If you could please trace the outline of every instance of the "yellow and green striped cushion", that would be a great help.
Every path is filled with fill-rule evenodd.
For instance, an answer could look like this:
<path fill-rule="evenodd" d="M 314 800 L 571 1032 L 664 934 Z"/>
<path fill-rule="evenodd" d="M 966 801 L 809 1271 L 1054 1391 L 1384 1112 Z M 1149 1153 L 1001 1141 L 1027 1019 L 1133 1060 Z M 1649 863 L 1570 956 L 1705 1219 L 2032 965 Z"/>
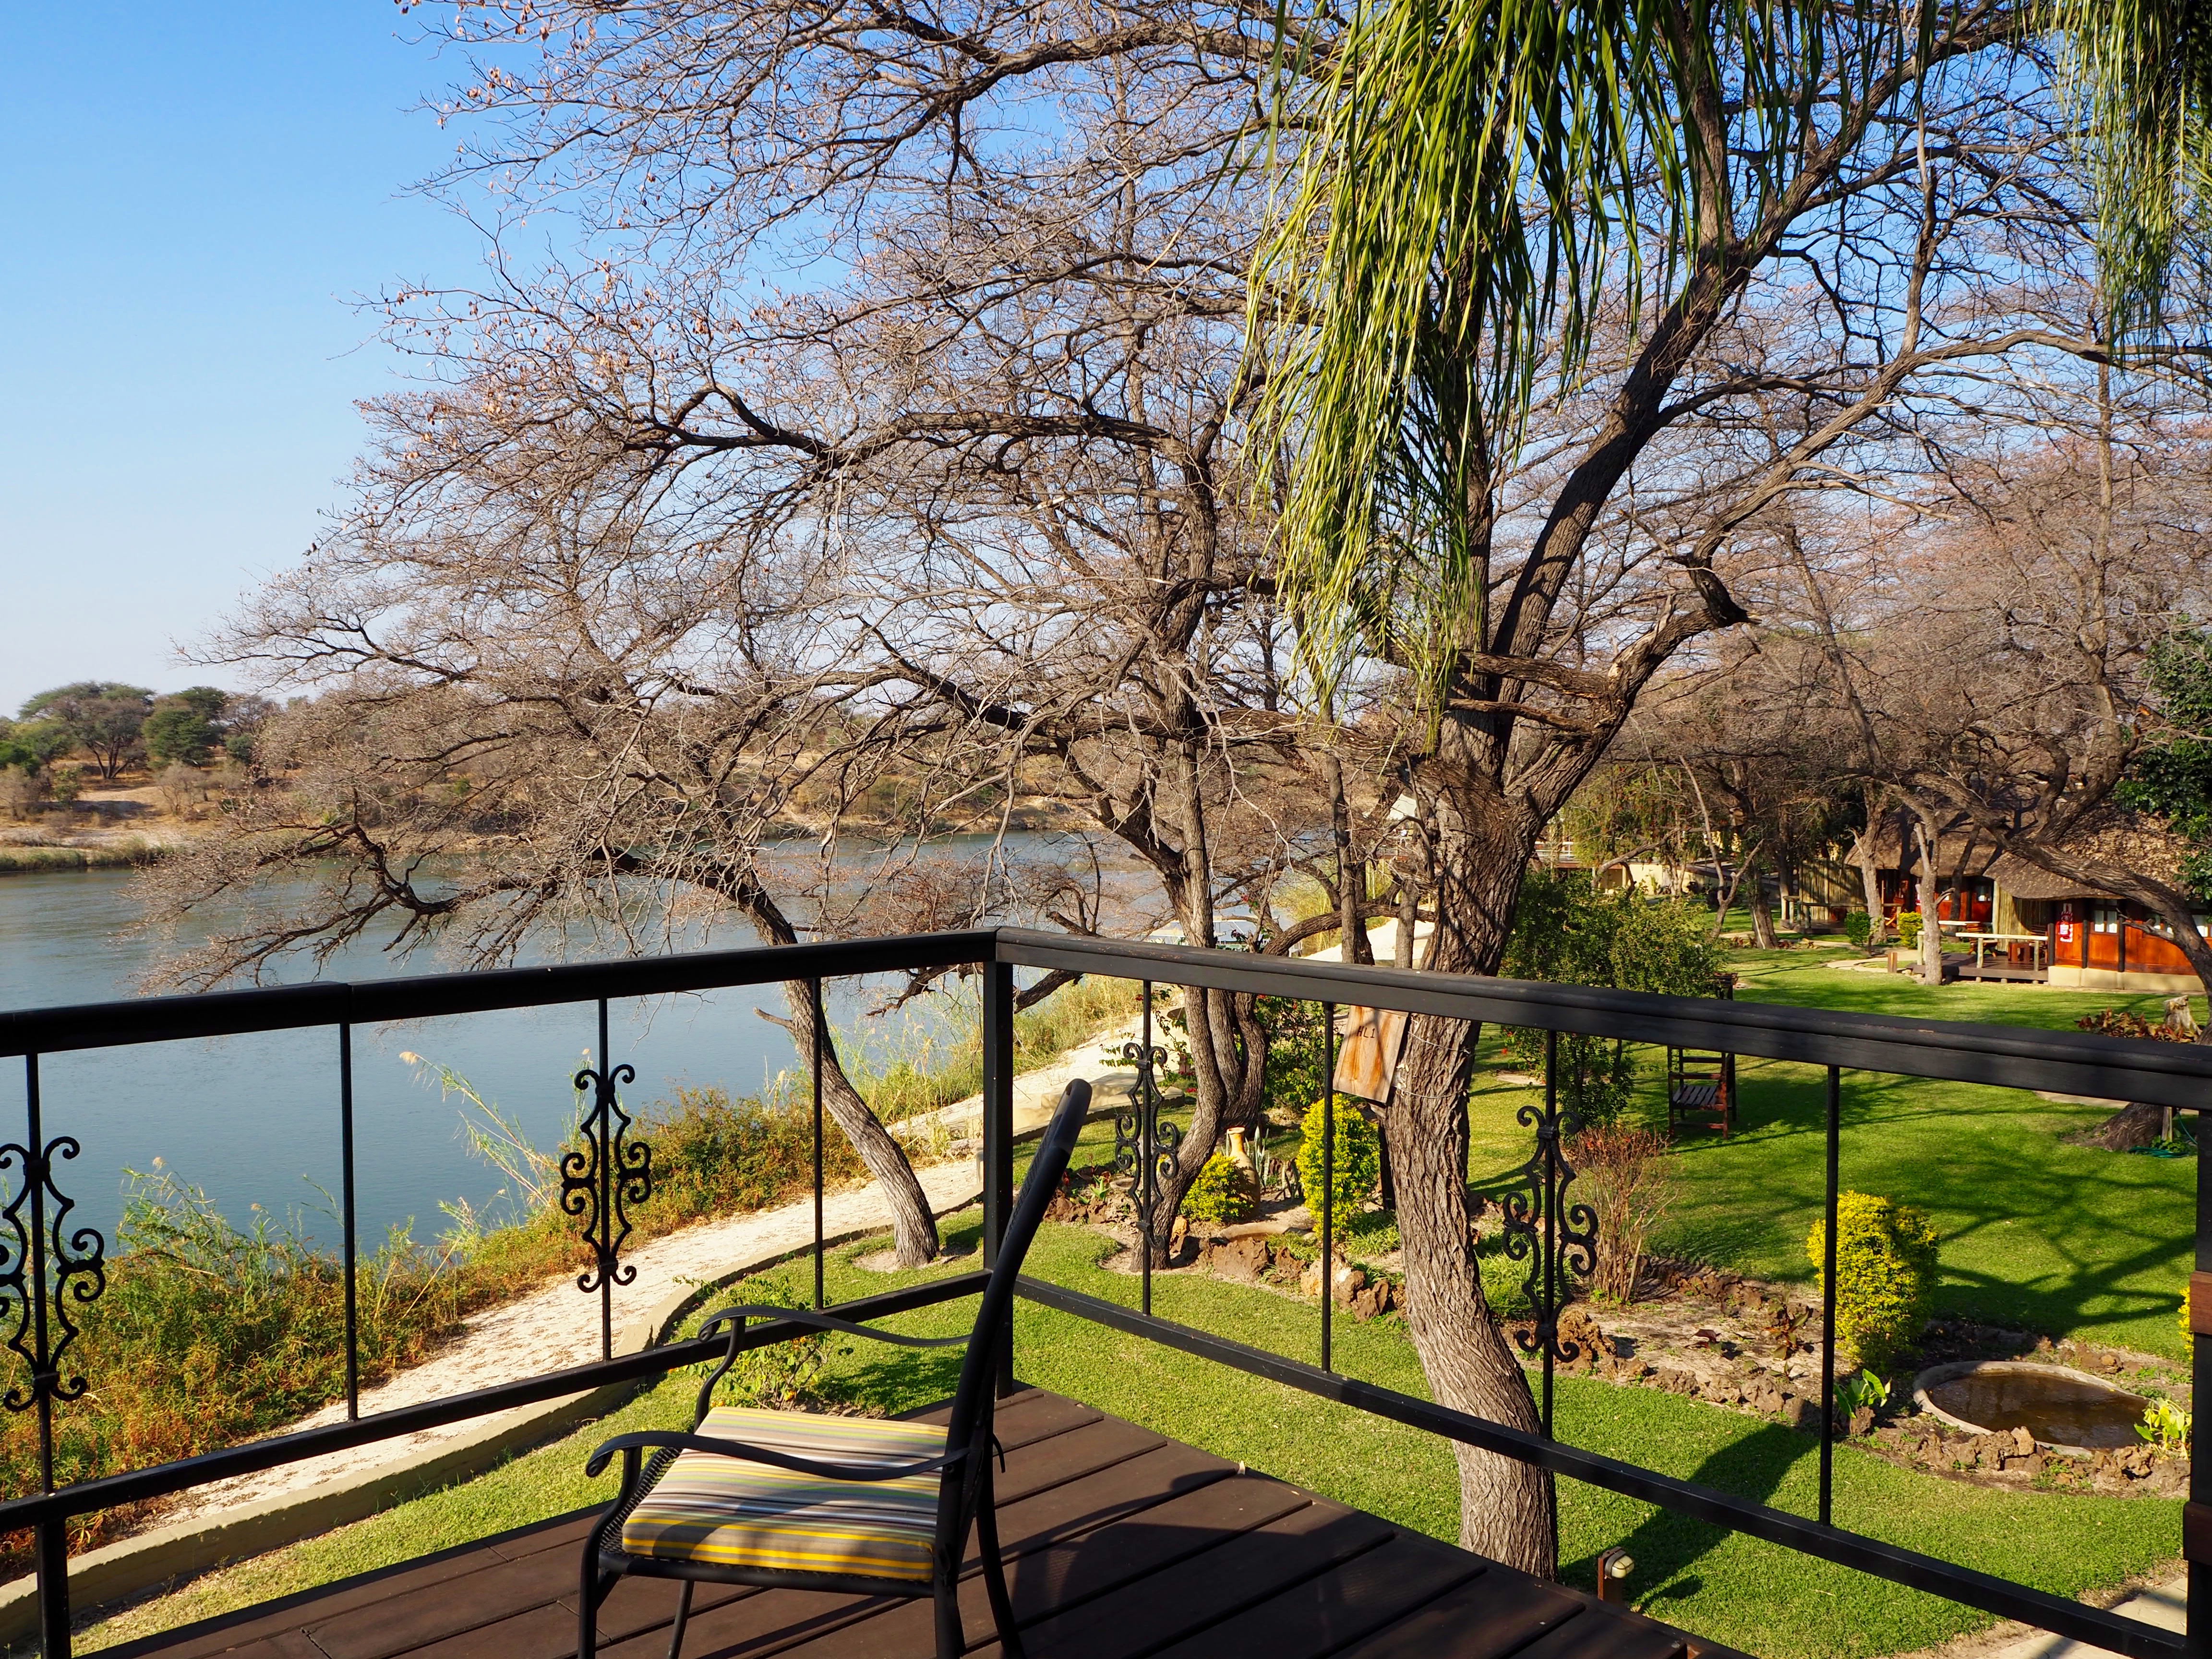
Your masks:
<path fill-rule="evenodd" d="M 925 1581 L 931 1576 L 940 1477 L 936 1472 L 876 1482 L 843 1481 L 815 1477 L 718 1454 L 686 1449 L 627 1517 L 621 1547 L 634 1555 L 725 1565 L 832 1572 Z M 903 1421 L 823 1416 L 737 1407 L 716 1407 L 696 1430 L 700 1435 L 741 1441 L 812 1460 L 861 1467 L 894 1465 L 938 1455 L 945 1449 L 943 1427 Z"/>

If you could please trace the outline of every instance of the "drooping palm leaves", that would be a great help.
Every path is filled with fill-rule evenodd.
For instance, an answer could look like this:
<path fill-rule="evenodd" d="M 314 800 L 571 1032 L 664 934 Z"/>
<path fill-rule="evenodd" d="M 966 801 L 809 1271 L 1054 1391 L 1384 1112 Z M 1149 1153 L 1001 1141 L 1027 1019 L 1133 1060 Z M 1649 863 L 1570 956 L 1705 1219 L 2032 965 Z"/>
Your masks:
<path fill-rule="evenodd" d="M 2145 341 L 2161 333 L 2168 283 L 2178 260 L 2188 255 L 2212 205 L 2212 4 L 2206 0 L 2044 0 L 2044 21 L 2058 40 L 2063 91 L 2077 118 L 2097 210 L 2097 232 L 2106 337 L 2124 344 Z"/>
<path fill-rule="evenodd" d="M 1571 375 L 1581 362 L 1611 283 L 1632 310 L 1654 274 L 1663 290 L 1683 261 L 1789 183 L 1814 131 L 1920 36 L 1922 9 L 1868 3 L 1862 12 L 1800 0 L 1727 0 L 1688 9 L 1648 0 L 1360 0 L 1346 32 L 1322 53 L 1285 64 L 1273 131 L 1295 148 L 1251 287 L 1251 337 L 1266 373 L 1256 436 L 1289 458 L 1279 565 L 1310 668 L 1326 692 L 1355 652 L 1381 653 L 1411 672 L 1434 703 L 1456 654 L 1479 635 L 1491 453 L 1516 435 L 1542 363 Z M 1701 96 L 1727 112 L 1727 153 L 1710 155 L 1685 133 L 1683 100 Z M 1648 265 L 1645 240 L 1655 223 L 1664 245 Z"/>
<path fill-rule="evenodd" d="M 1480 647 L 1491 457 L 1512 447 L 1541 368 L 1572 376 L 1602 315 L 1631 327 L 1644 298 L 1671 298 L 1676 275 L 1787 189 L 1808 154 L 1911 57 L 1936 45 L 1941 0 L 1356 0 L 1348 27 L 1326 46 L 1285 52 L 1271 134 L 1287 158 L 1273 225 L 1252 273 L 1249 335 L 1263 377 L 1254 438 L 1288 464 L 1279 536 L 1279 574 L 1309 670 L 1325 699 L 1353 655 L 1374 653 L 1406 669 L 1433 712 L 1460 652 Z M 2212 203 L 2212 0 L 2026 0 L 2022 18 L 2057 33 L 2095 193 L 2109 338 L 2126 342 L 2156 331 L 2169 276 Z M 1708 154 L 1689 111 L 1721 111 L 1726 149 Z M 1293 26 L 1286 0 L 1283 40 L 1310 41 Z"/>

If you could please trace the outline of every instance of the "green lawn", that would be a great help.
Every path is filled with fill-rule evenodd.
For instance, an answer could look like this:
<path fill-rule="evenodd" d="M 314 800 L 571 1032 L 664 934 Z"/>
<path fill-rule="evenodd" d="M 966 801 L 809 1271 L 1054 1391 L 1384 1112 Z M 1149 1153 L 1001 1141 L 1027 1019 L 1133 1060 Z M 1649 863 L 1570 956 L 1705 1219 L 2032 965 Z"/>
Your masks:
<path fill-rule="evenodd" d="M 1455 1535 L 1455 1489 L 1448 1449 L 1431 1437 L 1065 1316 L 1024 1305 L 1018 1320 L 1018 1368 L 1024 1377 L 1437 1537 Z M 1987 1621 L 1948 1603 L 1569 1482 L 1562 1484 L 1563 1577 L 1587 1585 L 1599 1550 L 1625 1542 L 1638 1561 L 1631 1590 L 1654 1614 L 1772 1659 L 1892 1653 L 1924 1646 Z M 1848 1447 L 1837 1455 L 1839 1522 L 2069 1595 L 2154 1569 L 2173 1553 L 2179 1507 L 2172 1503 L 1992 1492 L 1909 1473 Z M 623 1428 L 679 1421 L 694 1382 L 678 1378 L 571 1439 L 517 1459 L 488 1476 L 229 1571 L 102 1626 L 84 1642 L 85 1650 L 572 1509 L 600 1495 L 580 1474 L 589 1445 Z M 1818 1461 L 1814 1441 L 1771 1424 L 1659 1393 L 1570 1378 L 1560 1381 L 1557 1425 L 1574 1443 L 1803 1512 L 1814 1507 Z M 1154 1305 L 1164 1316 L 1288 1354 L 1312 1358 L 1317 1339 L 1316 1310 L 1284 1297 L 1192 1275 L 1159 1280 Z M 830 1373 L 839 1392 L 891 1411 L 923 1404 L 951 1391 L 957 1356 L 874 1350 L 839 1357 Z M 1032 1269 L 1060 1284 L 1133 1304 L 1136 1282 L 1099 1265 L 1108 1244 L 1088 1231 L 1054 1226 L 1038 1242 Z M 1401 1325 L 1341 1322 L 1337 1361 L 1347 1371 L 1416 1394 L 1426 1391 Z M 860 1296 L 904 1279 L 852 1267 L 866 1244 L 840 1251 L 829 1276 L 833 1297 Z M 934 1334 L 965 1328 L 970 1301 L 906 1317 L 902 1328 Z M 956 1242 L 974 1237 L 972 1216 L 947 1229 Z M 786 1269 L 790 1290 L 801 1290 L 804 1269 Z"/>
<path fill-rule="evenodd" d="M 2100 1121 L 2107 1109 L 2043 1100 L 2026 1091 L 1846 1072 L 1843 1086 L 1842 1178 L 1844 1187 L 1912 1202 L 1932 1214 L 1942 1238 L 1941 1310 L 2185 1358 L 2175 1320 L 2193 1250 L 2195 1164 L 2063 1146 L 2062 1134 Z M 1748 1060 L 1739 1066 L 1742 1127 L 1724 1144 L 1709 1134 L 1687 1135 L 1678 1154 L 1681 1192 L 1657 1247 L 1771 1279 L 1810 1281 L 1804 1239 L 1822 1209 L 1825 1090 L 1820 1068 Z M 2070 1029 L 2076 1017 L 2112 1006 L 2160 1016 L 2163 999 L 2008 986 L 1951 985 L 1932 991 L 1899 975 L 1847 974 L 1820 966 L 1827 952 L 1735 952 L 1741 999 L 1880 1013 Z M 1474 1175 L 1493 1190 L 1528 1154 L 1528 1135 L 1512 1115 L 1530 1093 L 1487 1080 L 1474 1097 Z M 1656 1115 L 1663 1055 L 1646 1051 L 1647 1109 Z"/>

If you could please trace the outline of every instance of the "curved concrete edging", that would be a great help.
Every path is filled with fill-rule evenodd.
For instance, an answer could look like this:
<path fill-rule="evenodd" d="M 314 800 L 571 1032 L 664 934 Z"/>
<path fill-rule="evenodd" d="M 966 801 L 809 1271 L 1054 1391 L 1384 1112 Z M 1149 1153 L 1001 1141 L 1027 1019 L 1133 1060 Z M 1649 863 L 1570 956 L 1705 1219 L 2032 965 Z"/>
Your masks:
<path fill-rule="evenodd" d="M 297 1541 L 377 1513 L 442 1486 L 484 1473 L 512 1453 L 556 1437 L 579 1424 L 605 1415 L 653 1382 L 648 1379 L 566 1396 L 501 1415 L 476 1431 L 313 1488 L 158 1528 L 70 1558 L 69 1582 L 72 1609 L 81 1612 Z M 732 1282 L 811 1254 L 812 1241 L 767 1253 L 669 1295 L 641 1318 L 627 1323 L 616 1334 L 615 1352 L 625 1355 L 667 1340 L 696 1305 Z M 0 1644 L 12 1644 L 37 1634 L 36 1577 L 27 1575 L 0 1588 Z M 824 1248 L 841 1247 L 884 1231 L 878 1223 L 824 1238 Z M 935 1212 L 941 1219 L 980 1204 L 981 1193 Z"/>

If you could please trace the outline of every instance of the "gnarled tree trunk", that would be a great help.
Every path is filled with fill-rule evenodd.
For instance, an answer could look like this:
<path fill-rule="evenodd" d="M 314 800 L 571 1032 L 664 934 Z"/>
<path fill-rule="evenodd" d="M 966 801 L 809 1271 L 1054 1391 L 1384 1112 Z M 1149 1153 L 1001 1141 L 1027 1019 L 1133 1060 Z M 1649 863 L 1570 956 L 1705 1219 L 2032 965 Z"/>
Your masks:
<path fill-rule="evenodd" d="M 1407 1278 L 1408 1329 L 1437 1398 L 1444 1405 L 1534 1433 L 1540 1425 L 1535 1403 L 1513 1347 L 1486 1305 L 1477 1262 L 1468 1203 L 1467 1099 L 1480 1026 L 1421 1015 L 1410 1020 L 1391 1099 L 1382 1115 L 1393 1163 Z M 1431 866 L 1437 915 L 1431 967 L 1446 973 L 1494 974 L 1502 957 L 1532 838 L 1504 823 L 1477 833 L 1444 808 Z M 1552 1479 L 1540 1468 L 1474 1448 L 1455 1445 L 1460 1480 L 1462 1547 L 1546 1578 L 1556 1571 Z"/>
<path fill-rule="evenodd" d="M 811 981 L 785 981 L 785 994 L 793 1015 L 787 1026 L 798 1047 L 801 1066 L 811 1073 L 819 1048 L 823 1110 L 849 1140 L 872 1176 L 881 1184 L 893 1213 L 896 1261 L 902 1267 L 919 1267 L 935 1258 L 940 1243 L 927 1200 L 902 1148 L 884 1127 L 848 1078 L 836 1053 L 824 1008 L 818 1004 Z M 713 871 L 709 884 L 744 914 L 766 945 L 787 945 L 797 943 L 799 933 L 749 866 Z"/>

